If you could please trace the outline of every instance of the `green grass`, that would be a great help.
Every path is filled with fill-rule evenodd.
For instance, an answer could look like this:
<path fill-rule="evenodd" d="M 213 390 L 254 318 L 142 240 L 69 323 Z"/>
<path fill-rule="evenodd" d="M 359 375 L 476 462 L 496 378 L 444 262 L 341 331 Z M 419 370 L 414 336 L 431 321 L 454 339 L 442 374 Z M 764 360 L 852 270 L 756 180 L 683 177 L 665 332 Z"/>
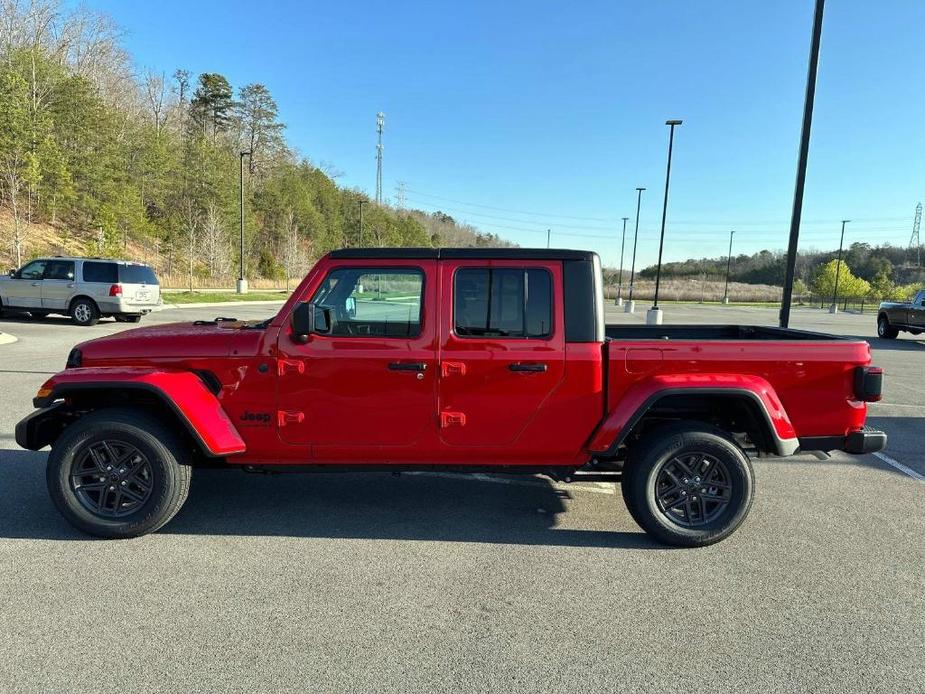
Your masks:
<path fill-rule="evenodd" d="M 226 292 L 185 292 L 162 292 L 162 297 L 164 304 L 179 304 L 248 301 L 285 301 L 290 295 L 284 291 L 256 291 L 241 295 L 232 291 Z"/>

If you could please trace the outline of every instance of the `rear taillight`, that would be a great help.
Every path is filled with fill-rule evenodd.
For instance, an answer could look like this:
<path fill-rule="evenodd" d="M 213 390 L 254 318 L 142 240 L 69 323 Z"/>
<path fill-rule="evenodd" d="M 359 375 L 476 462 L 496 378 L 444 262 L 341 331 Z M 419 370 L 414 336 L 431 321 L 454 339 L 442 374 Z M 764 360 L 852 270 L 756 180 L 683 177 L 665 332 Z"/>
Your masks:
<path fill-rule="evenodd" d="M 112 284 L 109 290 L 109 296 L 122 296 L 122 288 L 121 284 Z"/>
<path fill-rule="evenodd" d="M 869 402 L 880 401 L 882 396 L 882 386 L 883 372 L 882 368 L 873 366 L 859 367 L 855 368 L 854 385 L 855 395 L 859 400 Z"/>

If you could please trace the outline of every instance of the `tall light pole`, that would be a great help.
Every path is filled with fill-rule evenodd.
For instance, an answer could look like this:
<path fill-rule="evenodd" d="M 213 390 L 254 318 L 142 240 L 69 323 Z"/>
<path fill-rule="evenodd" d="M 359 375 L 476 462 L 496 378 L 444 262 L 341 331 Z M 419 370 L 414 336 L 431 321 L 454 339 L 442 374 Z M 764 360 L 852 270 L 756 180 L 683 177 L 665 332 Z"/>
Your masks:
<path fill-rule="evenodd" d="M 804 188 L 811 128 L 824 7 L 824 0 L 816 0 L 806 87 L 797 173 L 794 194 L 782 303 L 779 318 L 779 326 L 786 329 L 789 324 L 796 259 L 798 247 Z"/>
<path fill-rule="evenodd" d="M 841 220 L 841 233 L 836 270 L 834 289 L 832 304 L 830 308 L 830 313 L 837 313 L 837 301 L 840 270 L 842 259 L 842 251 L 846 224 L 852 220 Z"/>
<path fill-rule="evenodd" d="M 241 294 L 246 294 L 248 290 L 247 280 L 245 278 L 245 271 L 244 248 L 245 247 L 244 234 L 244 158 L 253 156 L 251 151 L 240 151 L 239 156 L 240 167 L 239 171 L 240 233 L 239 277 L 236 284 L 236 293 Z"/>
<path fill-rule="evenodd" d="M 631 273 L 629 293 L 629 298 L 624 307 L 625 313 L 634 313 L 635 309 L 635 303 L 633 299 L 635 272 L 635 262 L 638 239 L 639 221 L 641 202 L 641 193 L 647 189 L 643 187 L 637 187 L 637 210 L 635 224 L 635 229 L 631 269 Z"/>
<path fill-rule="evenodd" d="M 551 248 L 551 229 L 547 229 L 547 249 Z"/>
<path fill-rule="evenodd" d="M 728 289 L 731 265 L 731 254 L 733 238 L 735 230 L 730 231 L 729 249 L 727 257 L 727 266 L 723 299 L 722 304 L 729 304 L 728 293 Z"/>
<path fill-rule="evenodd" d="M 622 280 L 624 256 L 625 240 L 626 228 L 628 217 L 622 217 L 623 226 L 621 246 L 621 250 L 617 297 L 615 301 L 615 306 L 623 306 L 622 293 Z"/>
<path fill-rule="evenodd" d="M 647 324 L 662 324 L 662 314 L 658 307 L 658 303 L 660 283 L 660 274 L 662 262 L 666 218 L 669 190 L 674 130 L 676 126 L 682 124 L 682 120 L 676 119 L 672 119 L 665 121 L 670 130 L 666 174 L 666 178 L 661 225 L 659 249 L 656 277 L 654 300 L 652 308 L 647 313 Z"/>
<path fill-rule="evenodd" d="M 369 203 L 369 201 L 360 198 L 359 205 L 359 241 L 358 246 L 362 248 L 363 236 L 363 223 L 364 219 L 363 214 L 363 206 Z"/>

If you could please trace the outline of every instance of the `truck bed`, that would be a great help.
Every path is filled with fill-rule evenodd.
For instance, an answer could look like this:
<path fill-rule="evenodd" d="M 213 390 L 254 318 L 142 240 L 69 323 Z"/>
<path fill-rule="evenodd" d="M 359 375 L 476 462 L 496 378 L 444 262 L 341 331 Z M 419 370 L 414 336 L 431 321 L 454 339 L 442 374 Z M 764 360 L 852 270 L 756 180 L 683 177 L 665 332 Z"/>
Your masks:
<path fill-rule="evenodd" d="M 746 340 L 815 341 L 846 340 L 839 336 L 795 329 L 764 326 L 734 325 L 641 325 L 607 324 L 605 328 L 605 337 L 614 340 L 682 340 L 715 341 L 726 340 L 741 341 Z"/>
<path fill-rule="evenodd" d="M 840 435 L 863 425 L 867 408 L 853 400 L 855 368 L 870 363 L 870 348 L 866 341 L 806 331 L 762 326 L 715 325 L 670 325 L 666 326 L 606 325 L 605 332 L 607 410 L 612 411 L 632 394 L 645 392 L 648 388 L 665 387 L 664 379 L 723 381 L 727 375 L 759 377 L 768 383 L 787 412 L 800 436 Z"/>

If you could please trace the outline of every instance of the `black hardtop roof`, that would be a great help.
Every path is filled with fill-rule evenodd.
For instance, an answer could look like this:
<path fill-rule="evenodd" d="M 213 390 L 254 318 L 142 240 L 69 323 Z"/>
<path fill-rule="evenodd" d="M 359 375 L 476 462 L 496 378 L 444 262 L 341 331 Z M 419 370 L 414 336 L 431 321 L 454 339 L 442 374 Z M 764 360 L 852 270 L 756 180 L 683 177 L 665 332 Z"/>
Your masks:
<path fill-rule="evenodd" d="M 385 248 L 349 248 L 332 251 L 329 255 L 332 259 L 472 259 L 482 260 L 503 259 L 555 260 L 578 260 L 591 261 L 598 255 L 591 251 L 564 249 L 516 248 L 460 248 L 389 247 Z"/>

